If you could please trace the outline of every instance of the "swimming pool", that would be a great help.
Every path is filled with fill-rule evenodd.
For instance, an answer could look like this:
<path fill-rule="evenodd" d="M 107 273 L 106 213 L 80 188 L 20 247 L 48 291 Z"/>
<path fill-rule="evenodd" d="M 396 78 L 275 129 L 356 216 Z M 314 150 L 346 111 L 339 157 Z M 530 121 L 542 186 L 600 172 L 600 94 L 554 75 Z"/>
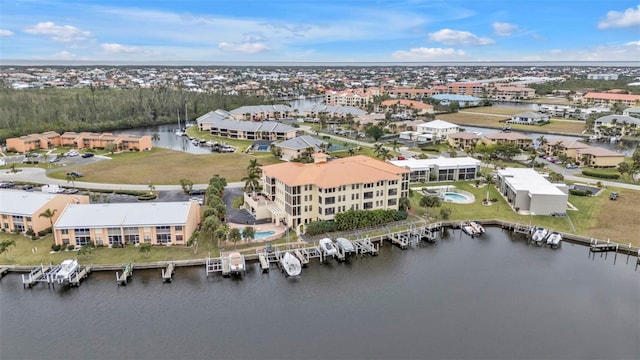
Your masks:
<path fill-rule="evenodd" d="M 474 201 L 470 198 L 464 195 L 459 193 L 449 192 L 445 192 L 443 196 L 445 201 L 447 201 L 455 203 L 469 203 Z"/>
<path fill-rule="evenodd" d="M 257 151 L 268 151 L 269 149 L 269 145 L 260 145 L 257 147 Z"/>
<path fill-rule="evenodd" d="M 255 232 L 254 235 L 254 239 L 259 239 L 267 237 L 275 234 L 275 231 L 264 231 L 260 232 Z M 241 235 L 243 231 L 242 230 L 244 229 L 240 229 Z"/>

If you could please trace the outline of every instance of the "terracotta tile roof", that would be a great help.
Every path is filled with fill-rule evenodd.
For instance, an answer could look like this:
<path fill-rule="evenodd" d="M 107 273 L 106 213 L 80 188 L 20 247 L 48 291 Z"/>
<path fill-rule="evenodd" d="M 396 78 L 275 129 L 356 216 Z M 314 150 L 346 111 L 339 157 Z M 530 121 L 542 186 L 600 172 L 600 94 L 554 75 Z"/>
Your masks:
<path fill-rule="evenodd" d="M 506 132 L 504 133 L 497 133 L 487 134 L 486 133 L 485 138 L 492 140 L 531 140 L 530 138 L 522 134 L 515 132 Z"/>
<path fill-rule="evenodd" d="M 547 144 L 551 146 L 560 146 L 566 149 L 581 149 L 589 147 L 591 147 L 587 144 L 583 143 L 576 140 L 562 139 L 555 139 L 547 141 Z"/>
<path fill-rule="evenodd" d="M 311 184 L 324 188 L 328 188 L 352 184 L 370 183 L 385 180 L 401 180 L 401 175 L 410 171 L 373 158 L 362 155 L 337 159 L 324 163 L 318 163 L 306 164 L 295 162 L 284 163 L 264 166 L 262 168 L 264 174 L 268 177 L 276 178 L 290 186 L 297 186 Z"/>
<path fill-rule="evenodd" d="M 480 139 L 480 136 L 470 132 L 459 132 L 457 133 L 456 133 L 448 135 L 449 138 L 456 139 L 466 139 L 471 140 L 476 139 Z"/>
<path fill-rule="evenodd" d="M 590 146 L 588 147 L 583 149 L 579 149 L 577 150 L 578 154 L 586 154 L 598 157 L 624 157 L 624 155 L 608 149 L 597 147 Z"/>
<path fill-rule="evenodd" d="M 384 106 L 392 106 L 397 104 L 400 105 L 407 107 L 412 107 L 416 109 L 432 109 L 433 107 L 432 105 L 423 103 L 418 101 L 408 100 L 397 100 L 393 99 L 391 100 L 387 100 L 382 102 L 381 105 Z"/>
<path fill-rule="evenodd" d="M 621 94 L 611 93 L 604 93 L 590 92 L 583 96 L 583 98 L 590 99 L 598 99 L 611 100 L 632 101 L 636 101 L 640 100 L 640 95 Z"/>

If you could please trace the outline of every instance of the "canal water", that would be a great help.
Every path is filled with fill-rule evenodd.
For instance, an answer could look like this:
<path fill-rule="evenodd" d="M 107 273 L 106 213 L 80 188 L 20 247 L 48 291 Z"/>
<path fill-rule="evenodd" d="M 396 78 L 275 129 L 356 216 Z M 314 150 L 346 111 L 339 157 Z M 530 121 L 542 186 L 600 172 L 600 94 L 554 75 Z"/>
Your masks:
<path fill-rule="evenodd" d="M 344 264 L 331 261 L 322 266 L 314 260 L 299 278 L 287 279 L 277 269 L 262 275 L 257 264 L 251 264 L 245 278 L 206 277 L 204 267 L 178 268 L 172 283 L 162 284 L 160 270 L 135 271 L 129 286 L 116 287 L 114 272 L 93 273 L 79 288 L 49 289 L 41 284 L 31 289 L 23 290 L 19 275 L 10 274 L 0 281 L 0 359 L 212 359 L 216 358 L 289 359 L 415 359 L 438 358 L 475 359 L 640 359 L 640 270 L 635 269 L 635 258 L 611 254 L 591 256 L 586 247 L 564 243 L 558 250 L 532 245 L 522 238 L 499 228 L 489 228 L 485 237 L 473 239 L 456 230 L 450 230 L 433 245 L 403 251 L 386 243 L 378 257 L 354 258 Z"/>

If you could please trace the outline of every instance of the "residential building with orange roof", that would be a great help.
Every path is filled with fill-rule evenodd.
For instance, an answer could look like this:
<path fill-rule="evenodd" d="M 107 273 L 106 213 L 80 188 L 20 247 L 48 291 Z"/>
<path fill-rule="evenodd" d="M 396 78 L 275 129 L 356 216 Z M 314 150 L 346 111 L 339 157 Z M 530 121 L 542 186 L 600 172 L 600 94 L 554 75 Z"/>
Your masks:
<path fill-rule="evenodd" d="M 450 146 L 455 149 L 461 149 L 467 151 L 472 150 L 480 140 L 481 138 L 480 136 L 474 133 L 470 132 L 459 132 L 448 135 L 447 139 Z"/>
<path fill-rule="evenodd" d="M 363 107 L 372 102 L 374 96 L 381 96 L 381 90 L 375 86 L 370 88 L 366 88 L 348 89 L 343 91 L 327 90 L 325 93 L 325 105 L 339 105 L 346 106 Z"/>
<path fill-rule="evenodd" d="M 7 148 L 23 153 L 35 150 L 46 149 L 50 149 L 56 146 L 65 146 L 74 147 L 80 149 L 85 148 L 89 149 L 104 148 L 110 143 L 115 143 L 120 151 L 133 150 L 140 151 L 152 148 L 152 143 L 151 136 L 142 136 L 123 134 L 80 132 L 82 133 L 70 132 L 66 132 L 61 135 L 52 131 L 39 134 L 32 134 L 16 138 L 11 138 L 7 139 Z"/>
<path fill-rule="evenodd" d="M 581 149 L 577 149 L 577 163 L 581 165 L 595 167 L 616 167 L 620 163 L 624 161 L 624 155 L 608 149 L 591 146 Z"/>
<path fill-rule="evenodd" d="M 582 97 L 582 102 L 590 105 L 595 104 L 603 104 L 610 105 L 616 103 L 629 107 L 636 106 L 640 105 L 640 95 L 621 94 L 613 93 L 609 93 L 589 92 Z"/>
<path fill-rule="evenodd" d="M 297 232 L 304 233 L 305 229 L 304 225 L 317 220 L 333 220 L 336 213 L 352 210 L 398 209 L 400 197 L 408 196 L 409 175 L 410 171 L 386 162 L 362 155 L 349 157 L 327 161 L 326 154 L 317 154 L 314 158 L 315 162 L 308 164 L 293 162 L 262 166 L 262 192 L 258 194 L 245 193 L 245 208 L 258 219 L 270 218 L 274 223 L 282 223 L 295 228 Z"/>
<path fill-rule="evenodd" d="M 520 133 L 514 132 L 502 132 L 498 133 L 487 134 L 483 136 L 483 142 L 488 145 L 513 144 L 517 145 L 521 149 L 523 149 L 532 146 L 532 139 Z"/>
<path fill-rule="evenodd" d="M 506 85 L 496 84 L 497 85 L 488 88 L 487 91 L 490 98 L 492 99 L 506 101 L 532 99 L 535 97 L 535 89 L 521 86 Z"/>
<path fill-rule="evenodd" d="M 459 82 L 457 83 L 452 83 L 447 86 L 449 93 L 453 94 L 474 96 L 479 97 L 483 97 L 485 92 L 485 88 L 484 84 L 480 83 L 472 82 Z"/>
<path fill-rule="evenodd" d="M 397 99 L 420 99 L 432 96 L 432 95 L 440 93 L 435 89 L 413 88 L 395 88 L 387 90 L 387 94 L 392 98 Z"/>
<path fill-rule="evenodd" d="M 400 111 L 415 112 L 419 115 L 430 113 L 434 113 L 434 108 L 432 105 L 424 103 L 419 101 L 404 99 L 394 99 L 381 102 L 381 106 L 386 108 L 395 107 Z"/>
<path fill-rule="evenodd" d="M 591 146 L 576 140 L 564 139 L 554 139 L 547 141 L 544 145 L 544 149 L 547 155 L 556 155 L 563 154 L 570 158 L 577 159 L 578 154 L 576 150 L 587 148 Z"/>

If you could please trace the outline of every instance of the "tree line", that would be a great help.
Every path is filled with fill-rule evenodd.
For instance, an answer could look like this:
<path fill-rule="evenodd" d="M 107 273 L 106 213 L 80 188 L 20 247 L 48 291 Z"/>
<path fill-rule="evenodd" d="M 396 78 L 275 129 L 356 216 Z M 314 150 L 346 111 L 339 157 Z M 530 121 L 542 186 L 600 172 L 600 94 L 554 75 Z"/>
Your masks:
<path fill-rule="evenodd" d="M 6 87 L 0 87 L 0 142 L 9 137 L 14 137 L 51 130 L 61 133 L 67 131 L 92 131 L 96 132 L 173 123 L 177 123 L 178 113 L 184 123 L 186 113 L 190 121 L 210 111 L 218 109 L 231 110 L 240 106 L 262 104 L 266 101 L 264 97 L 252 95 L 226 95 L 219 93 L 199 93 L 165 87 L 148 89 L 144 88 L 132 89 L 114 89 L 94 88 L 14 90 Z"/>

